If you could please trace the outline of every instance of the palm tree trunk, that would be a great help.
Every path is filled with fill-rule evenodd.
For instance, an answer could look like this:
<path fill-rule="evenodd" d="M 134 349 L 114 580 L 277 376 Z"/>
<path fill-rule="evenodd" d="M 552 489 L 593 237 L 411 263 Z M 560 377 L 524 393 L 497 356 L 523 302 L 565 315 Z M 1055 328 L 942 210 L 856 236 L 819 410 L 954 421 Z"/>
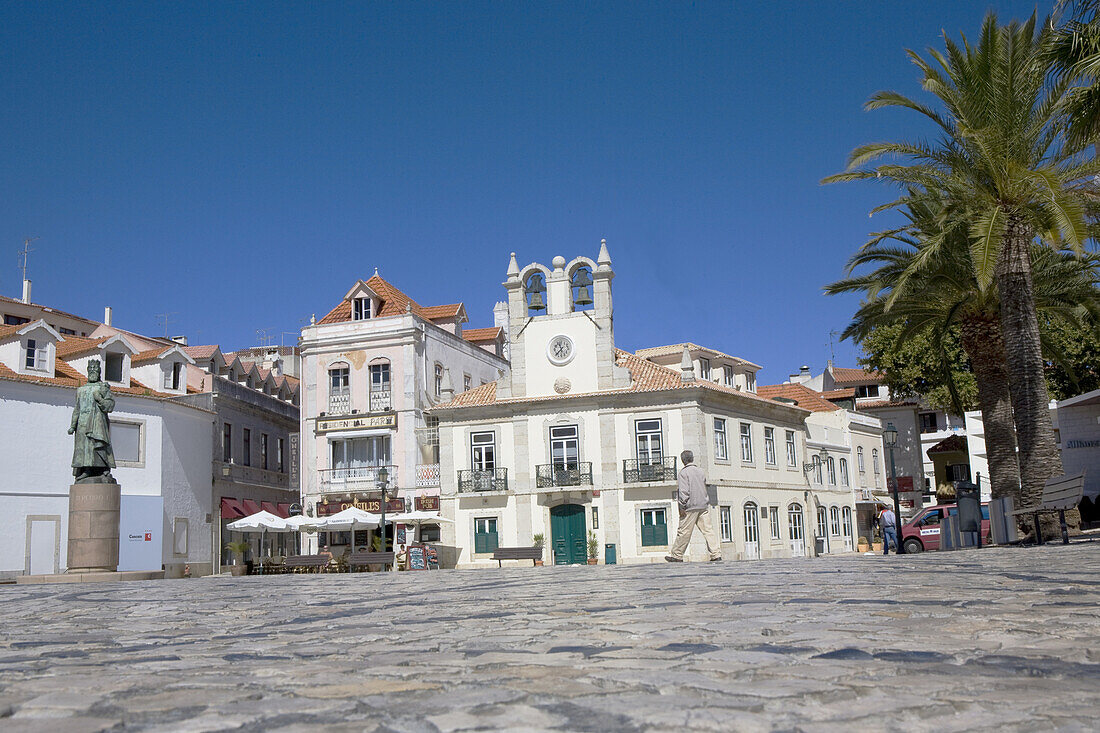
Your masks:
<path fill-rule="evenodd" d="M 1011 496 L 1019 506 L 1021 483 L 1008 373 L 1005 361 L 1005 351 L 999 318 L 995 313 L 975 310 L 960 315 L 960 328 L 962 345 L 971 363 L 971 367 L 977 383 L 979 405 L 982 416 L 992 498 Z"/>
<path fill-rule="evenodd" d="M 1021 501 L 1026 505 L 1039 503 L 1046 480 L 1064 473 L 1054 434 L 1048 404 L 1049 400 L 1046 386 L 1034 296 L 1029 246 L 1033 236 L 1032 230 L 1022 217 L 1010 213 L 996 272 L 1006 357 L 1010 380 L 1009 385 L 1017 434 L 1021 480 Z"/>

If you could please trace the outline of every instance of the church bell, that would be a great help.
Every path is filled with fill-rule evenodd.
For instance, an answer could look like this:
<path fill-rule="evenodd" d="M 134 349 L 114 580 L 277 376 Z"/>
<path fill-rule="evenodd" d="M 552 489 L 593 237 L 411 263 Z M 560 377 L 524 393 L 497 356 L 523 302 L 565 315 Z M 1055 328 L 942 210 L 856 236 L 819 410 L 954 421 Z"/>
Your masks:
<path fill-rule="evenodd" d="M 546 309 L 546 305 L 543 296 L 546 289 L 544 284 L 542 275 L 538 273 L 533 273 L 529 279 L 526 288 L 530 296 L 528 307 L 530 311 L 540 312 Z"/>
<path fill-rule="evenodd" d="M 577 288 L 577 295 L 574 301 L 574 305 L 585 306 L 593 303 L 589 288 L 592 282 L 587 269 L 581 268 L 576 271 L 572 279 L 572 287 Z"/>

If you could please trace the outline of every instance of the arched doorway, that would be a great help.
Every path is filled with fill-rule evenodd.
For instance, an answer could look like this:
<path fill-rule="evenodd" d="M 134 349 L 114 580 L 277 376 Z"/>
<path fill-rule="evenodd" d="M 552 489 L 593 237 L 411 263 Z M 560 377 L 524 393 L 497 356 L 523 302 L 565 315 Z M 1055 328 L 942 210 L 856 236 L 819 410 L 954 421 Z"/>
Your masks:
<path fill-rule="evenodd" d="M 745 555 L 746 559 L 755 559 L 759 557 L 759 542 L 758 509 L 756 504 L 752 502 L 748 502 L 744 506 L 745 542 Z"/>
<path fill-rule="evenodd" d="M 553 553 L 554 565 L 583 564 L 587 563 L 586 542 L 586 530 L 585 507 L 580 504 L 564 504 L 551 508 L 551 545 Z"/>

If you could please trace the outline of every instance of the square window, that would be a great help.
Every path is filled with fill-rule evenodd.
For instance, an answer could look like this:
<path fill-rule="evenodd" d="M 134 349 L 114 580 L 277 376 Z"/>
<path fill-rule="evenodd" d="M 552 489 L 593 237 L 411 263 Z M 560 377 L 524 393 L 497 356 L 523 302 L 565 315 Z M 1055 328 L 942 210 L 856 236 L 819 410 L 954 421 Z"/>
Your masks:
<path fill-rule="evenodd" d="M 667 546 L 668 542 L 667 534 L 666 513 L 665 509 L 641 509 L 641 543 L 643 547 Z"/>
<path fill-rule="evenodd" d="M 474 523 L 474 552 L 478 554 L 482 554 L 494 552 L 498 546 L 498 537 L 497 520 L 494 516 L 485 518 L 475 518 Z"/>

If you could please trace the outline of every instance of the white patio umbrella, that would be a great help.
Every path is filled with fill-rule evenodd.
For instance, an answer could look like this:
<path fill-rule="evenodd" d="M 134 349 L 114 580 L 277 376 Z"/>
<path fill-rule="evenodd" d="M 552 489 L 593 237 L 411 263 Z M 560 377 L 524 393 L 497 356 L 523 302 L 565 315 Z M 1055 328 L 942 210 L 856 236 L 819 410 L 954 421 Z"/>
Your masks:
<path fill-rule="evenodd" d="M 324 517 L 318 518 L 313 526 L 322 531 L 350 531 L 351 546 L 354 550 L 354 533 L 357 527 L 372 529 L 380 526 L 380 516 L 352 506 L 337 513 Z"/>
<path fill-rule="evenodd" d="M 234 531 L 247 532 L 261 532 L 260 547 L 260 555 L 263 553 L 264 536 L 266 532 L 288 532 L 293 530 L 286 526 L 286 520 L 265 510 L 262 510 L 254 514 L 237 520 L 226 525 L 227 529 Z"/>
<path fill-rule="evenodd" d="M 417 527 L 419 536 L 419 529 L 422 524 L 434 524 L 440 522 L 444 522 L 453 523 L 453 520 L 442 517 L 436 513 L 422 510 L 400 513 L 391 516 L 387 514 L 387 523 L 391 522 L 396 523 L 413 525 Z"/>

